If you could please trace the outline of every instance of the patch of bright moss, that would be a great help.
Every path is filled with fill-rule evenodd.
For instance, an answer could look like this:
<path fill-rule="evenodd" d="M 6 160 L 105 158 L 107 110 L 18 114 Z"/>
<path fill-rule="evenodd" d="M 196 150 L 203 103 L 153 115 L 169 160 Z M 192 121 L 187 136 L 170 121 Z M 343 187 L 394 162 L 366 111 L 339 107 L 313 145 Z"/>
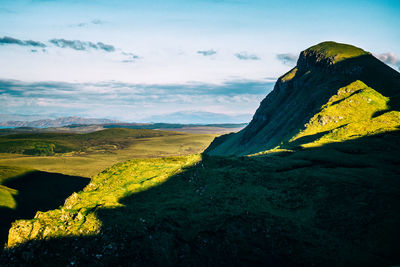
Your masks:
<path fill-rule="evenodd" d="M 337 128 L 326 134 L 319 139 L 311 143 L 302 145 L 304 147 L 313 147 L 318 146 L 324 144 L 335 142 L 341 142 L 345 140 L 357 139 L 358 138 L 369 135 L 376 135 L 382 133 L 394 131 L 398 130 L 400 127 L 400 112 L 396 111 L 390 111 L 370 120 L 366 120 L 348 124 L 343 127 Z"/>
<path fill-rule="evenodd" d="M 293 151 L 294 150 L 286 149 L 277 147 L 272 149 L 264 151 L 263 151 L 256 153 L 248 155 L 249 157 L 265 155 L 273 154 L 278 153 L 292 153 Z"/>
<path fill-rule="evenodd" d="M 328 131 L 341 127 L 348 124 L 361 121 L 370 120 L 373 115 L 378 112 L 383 111 L 388 109 L 389 98 L 383 96 L 360 81 L 356 81 L 345 87 L 339 89 L 336 95 L 332 96 L 328 102 L 328 103 L 322 106 L 321 111 L 314 115 L 304 127 L 306 128 L 289 141 L 292 142 L 302 137 Z"/>
<path fill-rule="evenodd" d="M 296 67 L 294 68 L 283 76 L 281 77 L 281 81 L 284 82 L 286 82 L 294 78 L 297 72 L 298 68 Z"/>

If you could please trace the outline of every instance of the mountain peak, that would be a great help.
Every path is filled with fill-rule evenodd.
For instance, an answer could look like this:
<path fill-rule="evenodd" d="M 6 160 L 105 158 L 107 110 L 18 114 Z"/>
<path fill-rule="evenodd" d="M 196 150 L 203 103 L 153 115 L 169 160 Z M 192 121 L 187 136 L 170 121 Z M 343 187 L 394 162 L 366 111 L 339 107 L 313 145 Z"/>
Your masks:
<path fill-rule="evenodd" d="M 326 41 L 313 46 L 301 52 L 298 60 L 297 65 L 300 68 L 309 68 L 315 66 L 324 67 L 331 66 L 346 59 L 354 58 L 366 55 L 370 55 L 370 53 L 365 51 L 362 49 L 351 45 L 330 41 Z"/>
<path fill-rule="evenodd" d="M 263 100 L 247 127 L 235 134 L 222 136 L 215 140 L 205 152 L 216 155 L 246 155 L 281 147 L 290 147 L 294 144 L 301 146 L 314 137 L 319 143 L 330 142 L 336 137 L 341 141 L 385 130 L 390 131 L 395 127 L 400 127 L 400 74 L 362 49 L 350 45 L 333 42 L 323 42 L 301 52 L 296 67 L 278 79 L 273 91 Z M 342 92 L 351 92 L 355 94 L 346 95 Z"/>

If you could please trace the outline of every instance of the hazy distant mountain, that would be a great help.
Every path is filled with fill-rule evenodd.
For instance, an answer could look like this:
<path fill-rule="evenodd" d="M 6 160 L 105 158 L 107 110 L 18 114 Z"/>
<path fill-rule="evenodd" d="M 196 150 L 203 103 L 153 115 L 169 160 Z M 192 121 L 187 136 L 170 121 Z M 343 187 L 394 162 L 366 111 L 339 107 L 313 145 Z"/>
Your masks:
<path fill-rule="evenodd" d="M 32 121 L 9 121 L 0 123 L 0 126 L 19 127 L 59 127 L 74 124 L 100 124 L 115 123 L 120 121 L 115 120 L 105 119 L 87 118 L 83 118 L 75 116 L 71 116 L 73 117 L 63 117 L 55 119 L 44 119 Z"/>
<path fill-rule="evenodd" d="M 45 119 L 49 118 L 49 116 L 37 115 L 33 115 L 15 114 L 0 114 L 0 123 L 4 123 L 10 121 L 32 121 Z"/>
<path fill-rule="evenodd" d="M 208 112 L 200 111 L 181 111 L 177 112 L 163 115 L 154 115 L 146 118 L 144 121 L 155 122 L 171 123 L 194 124 L 210 124 L 233 123 L 245 123 L 250 121 L 252 117 L 252 114 L 243 114 L 233 115 L 217 113 Z"/>

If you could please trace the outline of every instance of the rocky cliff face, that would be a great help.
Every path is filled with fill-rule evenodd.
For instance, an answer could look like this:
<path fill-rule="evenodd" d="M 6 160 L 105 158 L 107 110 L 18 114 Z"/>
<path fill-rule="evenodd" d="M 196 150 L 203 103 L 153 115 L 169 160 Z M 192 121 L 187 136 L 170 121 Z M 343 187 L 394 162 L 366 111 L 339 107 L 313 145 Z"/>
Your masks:
<path fill-rule="evenodd" d="M 349 45 L 332 42 L 324 42 L 301 52 L 296 67 L 278 79 L 273 90 L 261 103 L 252 120 L 247 127 L 238 133 L 217 138 L 205 152 L 214 155 L 243 155 L 256 153 L 284 145 L 301 131 L 305 129 L 308 122 L 316 113 L 320 112 L 324 104 L 342 88 L 347 86 L 356 81 L 362 82 L 384 96 L 390 98 L 387 111 L 394 110 L 399 110 L 400 82 L 400 74 L 374 57 L 369 53 L 359 48 Z"/>

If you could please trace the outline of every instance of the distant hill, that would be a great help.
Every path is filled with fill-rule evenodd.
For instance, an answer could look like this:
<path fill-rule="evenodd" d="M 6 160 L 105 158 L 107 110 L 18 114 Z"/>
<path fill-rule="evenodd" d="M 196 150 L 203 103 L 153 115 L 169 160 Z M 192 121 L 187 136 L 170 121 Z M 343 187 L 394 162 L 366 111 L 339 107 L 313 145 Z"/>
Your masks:
<path fill-rule="evenodd" d="M 114 120 L 105 119 L 87 118 L 83 118 L 75 116 L 69 117 L 63 117 L 55 119 L 44 119 L 32 121 L 14 121 L 0 122 L 0 126 L 19 127 L 39 127 L 43 128 L 54 127 L 58 127 L 70 125 L 75 124 L 97 124 L 116 123 L 120 121 Z"/>
<path fill-rule="evenodd" d="M 276 148 L 289 148 L 306 145 L 310 146 L 319 144 L 346 140 L 396 129 L 400 124 L 400 74 L 376 58 L 368 52 L 354 46 L 332 42 L 324 42 L 309 48 L 300 53 L 297 66 L 279 78 L 273 90 L 261 103 L 252 120 L 247 127 L 238 133 L 219 137 L 207 148 L 207 153 L 214 155 L 243 155 L 256 153 Z"/>
<path fill-rule="evenodd" d="M 177 129 L 190 127 L 191 128 L 200 126 L 226 128 L 240 128 L 247 124 L 251 117 L 251 114 L 228 115 L 224 114 L 196 111 L 189 111 L 185 112 L 179 112 L 163 115 L 157 115 L 146 118 L 146 121 L 153 121 L 149 123 L 127 123 L 116 120 L 93 118 L 84 118 L 75 116 L 67 117 L 62 117 L 54 119 L 48 119 L 32 120 L 33 117 L 25 117 L 18 115 L 8 115 L 0 114 L 0 128 L 4 128 L 8 127 L 15 128 L 48 128 L 61 127 L 78 128 L 84 126 L 98 125 L 98 126 L 106 128 L 120 128 L 143 129 L 169 129 L 173 128 Z M 19 120 L 4 120 L 14 118 L 21 119 Z M 20 129 L 25 130 L 33 131 L 36 129 Z"/>
<path fill-rule="evenodd" d="M 210 124 L 210 123 L 214 124 L 237 123 L 248 123 L 251 119 L 251 114 L 226 114 L 209 112 L 199 111 L 182 111 L 178 112 L 160 115 L 154 115 L 146 118 L 145 121 L 156 122 L 170 123 L 189 124 Z"/>

